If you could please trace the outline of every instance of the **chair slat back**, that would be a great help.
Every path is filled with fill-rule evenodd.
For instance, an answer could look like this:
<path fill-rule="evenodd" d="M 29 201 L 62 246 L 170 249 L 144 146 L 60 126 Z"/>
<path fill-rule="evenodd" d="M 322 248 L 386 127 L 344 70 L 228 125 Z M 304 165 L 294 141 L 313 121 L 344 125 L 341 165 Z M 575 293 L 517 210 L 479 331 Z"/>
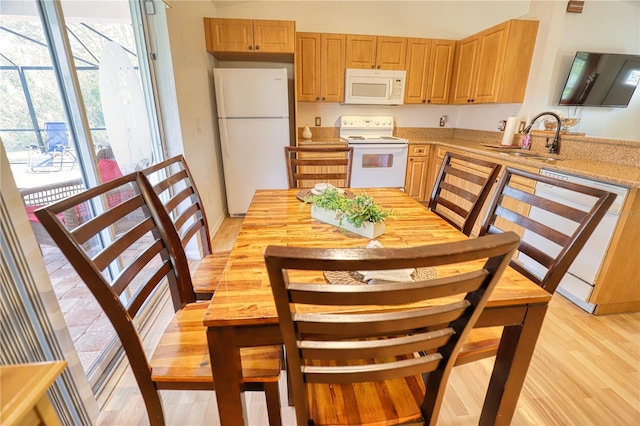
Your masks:
<path fill-rule="evenodd" d="M 432 372 L 424 399 L 425 417 L 436 416 L 448 376 L 462 341 L 475 322 L 519 242 L 517 234 L 509 232 L 501 234 L 458 242 L 410 248 L 341 249 L 302 248 L 270 246 L 266 249 L 265 258 L 285 345 L 296 406 L 298 424 L 307 424 L 309 413 L 305 383 L 351 383 L 383 380 Z M 317 274 L 323 271 L 393 270 L 397 269 L 442 266 L 470 262 L 475 266 L 473 270 L 417 282 L 383 282 L 371 285 L 329 284 L 318 283 Z M 367 311 L 358 310 L 358 306 L 368 306 Z M 369 311 L 371 306 L 377 307 L 374 312 Z"/>
<path fill-rule="evenodd" d="M 133 173 L 82 192 L 36 211 L 36 215 L 81 278 L 92 292 L 119 334 L 123 333 L 125 337 L 133 338 L 135 331 L 132 321 L 161 283 L 168 282 L 175 309 L 179 309 L 188 303 L 195 301 L 186 257 L 174 228 L 148 182 L 141 174 Z M 77 218 L 71 226 L 65 218 L 72 214 Z M 117 201 L 106 199 L 115 192 L 120 194 Z M 127 225 L 126 229 L 120 224 L 124 221 Z"/>
<path fill-rule="evenodd" d="M 498 164 L 450 152 L 446 152 L 429 203 L 429 208 L 467 235 L 470 235 L 480 212 L 498 174 L 501 166 Z"/>
<path fill-rule="evenodd" d="M 481 234 L 499 233 L 508 230 L 517 232 L 522 237 L 517 256 L 512 260 L 511 265 L 550 293 L 554 292 L 570 266 L 614 200 L 614 193 L 512 168 L 506 168 L 491 202 L 481 230 Z M 536 185 L 547 185 L 561 189 L 574 197 L 579 194 L 589 205 L 582 210 L 561 202 L 545 198 L 540 191 L 535 191 Z M 541 249 L 549 246 L 552 249 Z"/>
<path fill-rule="evenodd" d="M 285 147 L 285 153 L 287 168 L 289 188 L 311 188 L 317 183 L 330 183 L 338 187 L 350 187 L 351 179 L 353 155 L 353 147 Z"/>
<path fill-rule="evenodd" d="M 154 190 L 162 201 L 165 209 L 171 218 L 176 229 L 181 239 L 184 248 L 194 236 L 199 233 L 204 256 L 212 253 L 211 240 L 206 216 L 199 193 L 183 155 L 179 155 L 145 169 L 141 172 L 152 182 Z"/>

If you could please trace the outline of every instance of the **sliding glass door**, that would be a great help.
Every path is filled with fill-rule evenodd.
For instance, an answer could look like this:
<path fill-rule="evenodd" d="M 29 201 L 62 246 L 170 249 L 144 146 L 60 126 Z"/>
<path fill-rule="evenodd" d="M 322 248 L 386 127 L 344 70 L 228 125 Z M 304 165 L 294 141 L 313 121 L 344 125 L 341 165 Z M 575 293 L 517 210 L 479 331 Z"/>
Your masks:
<path fill-rule="evenodd" d="M 25 201 L 27 213 L 42 252 L 57 299 L 85 372 L 96 390 L 107 375 L 121 347 L 111 326 L 92 296 L 37 221 L 33 212 L 39 206 L 159 161 L 163 153 L 155 104 L 139 2 L 115 1 L 85 2 L 68 0 L 50 1 L 23 0 L 3 2 L 0 30 L 0 92 L 3 98 L 3 112 L 0 116 L 0 133 L 16 183 Z"/>

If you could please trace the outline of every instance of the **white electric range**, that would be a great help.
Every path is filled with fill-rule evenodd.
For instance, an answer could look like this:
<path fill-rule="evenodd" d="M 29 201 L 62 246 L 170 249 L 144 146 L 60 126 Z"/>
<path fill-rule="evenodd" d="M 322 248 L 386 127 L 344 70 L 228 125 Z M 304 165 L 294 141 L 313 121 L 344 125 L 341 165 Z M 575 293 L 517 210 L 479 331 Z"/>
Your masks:
<path fill-rule="evenodd" d="M 408 150 L 408 140 L 393 136 L 394 126 L 394 118 L 389 116 L 341 116 L 340 121 L 340 138 L 354 148 L 354 153 L 351 183 L 351 188 L 374 187 L 393 187 L 404 188 Z"/>

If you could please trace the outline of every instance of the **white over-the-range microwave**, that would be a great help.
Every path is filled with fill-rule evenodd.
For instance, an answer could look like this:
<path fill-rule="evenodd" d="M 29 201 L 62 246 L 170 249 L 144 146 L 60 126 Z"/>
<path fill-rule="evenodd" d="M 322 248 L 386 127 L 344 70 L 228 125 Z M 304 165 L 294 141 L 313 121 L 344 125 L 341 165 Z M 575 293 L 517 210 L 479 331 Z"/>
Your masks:
<path fill-rule="evenodd" d="M 351 104 L 376 105 L 399 105 L 403 104 L 405 87 L 406 71 L 394 70 L 364 69 L 346 69 L 345 74 L 345 93 L 344 104 Z"/>

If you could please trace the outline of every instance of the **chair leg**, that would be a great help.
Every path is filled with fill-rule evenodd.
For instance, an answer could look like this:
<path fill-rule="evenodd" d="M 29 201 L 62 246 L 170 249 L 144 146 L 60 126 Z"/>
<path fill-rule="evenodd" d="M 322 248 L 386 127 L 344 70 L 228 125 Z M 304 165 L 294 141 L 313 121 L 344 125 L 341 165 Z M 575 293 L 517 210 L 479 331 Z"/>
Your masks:
<path fill-rule="evenodd" d="M 280 426 L 282 423 L 281 417 L 280 400 L 278 381 L 273 382 L 268 382 L 264 383 L 264 387 L 269 423 L 272 426 Z"/>
<path fill-rule="evenodd" d="M 291 379 L 289 372 L 289 370 L 287 370 L 286 380 L 287 388 L 288 406 L 293 407 L 295 404 L 292 386 Z"/>
<path fill-rule="evenodd" d="M 141 393 L 146 407 L 149 420 L 151 426 L 164 426 L 165 424 L 162 402 L 160 393 L 156 390 L 151 391 L 149 390 L 146 392 L 141 389 Z"/>

